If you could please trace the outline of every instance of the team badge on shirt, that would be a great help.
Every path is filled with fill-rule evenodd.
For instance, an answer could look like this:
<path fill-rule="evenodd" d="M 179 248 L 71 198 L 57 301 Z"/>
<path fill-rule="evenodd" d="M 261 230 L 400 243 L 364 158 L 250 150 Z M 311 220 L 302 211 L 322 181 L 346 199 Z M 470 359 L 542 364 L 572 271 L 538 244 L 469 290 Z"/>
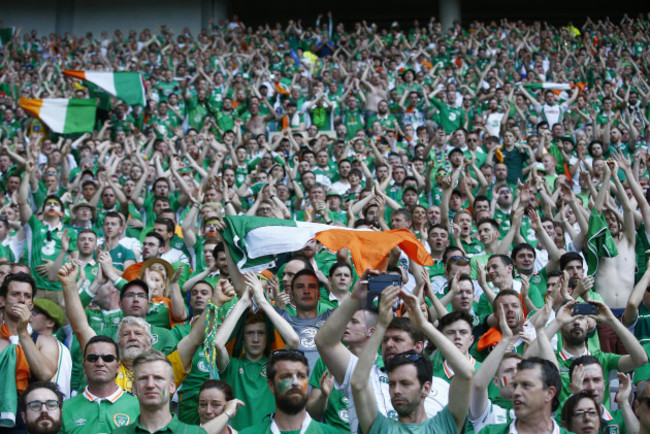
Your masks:
<path fill-rule="evenodd" d="M 113 418 L 115 425 L 119 427 L 128 425 L 130 421 L 130 417 L 126 414 L 122 413 L 116 413 Z"/>

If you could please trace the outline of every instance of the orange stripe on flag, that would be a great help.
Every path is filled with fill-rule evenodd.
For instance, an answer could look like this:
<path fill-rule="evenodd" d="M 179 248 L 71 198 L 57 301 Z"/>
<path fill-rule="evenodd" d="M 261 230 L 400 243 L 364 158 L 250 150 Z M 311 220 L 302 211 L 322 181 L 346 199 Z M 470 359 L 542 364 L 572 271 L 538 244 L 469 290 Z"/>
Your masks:
<path fill-rule="evenodd" d="M 19 106 L 29 113 L 37 117 L 39 116 L 40 110 L 43 103 L 43 99 L 35 99 L 19 98 Z"/>
<path fill-rule="evenodd" d="M 315 238 L 331 250 L 337 251 L 345 247 L 349 249 L 358 275 L 362 274 L 366 268 L 375 269 L 395 246 L 399 246 L 412 260 L 421 265 L 435 265 L 431 257 L 413 233 L 405 229 L 399 229 L 379 232 L 375 231 L 354 231 L 339 229 L 332 229 L 317 233 Z"/>
<path fill-rule="evenodd" d="M 85 80 L 85 71 L 81 70 L 64 70 L 63 73 L 64 75 L 82 80 Z"/>

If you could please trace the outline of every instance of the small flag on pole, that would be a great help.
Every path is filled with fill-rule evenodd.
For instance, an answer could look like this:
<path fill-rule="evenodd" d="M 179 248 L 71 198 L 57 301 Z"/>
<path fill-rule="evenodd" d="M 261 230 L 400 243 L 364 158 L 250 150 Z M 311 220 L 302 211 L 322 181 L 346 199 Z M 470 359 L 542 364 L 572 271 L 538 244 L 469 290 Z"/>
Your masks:
<path fill-rule="evenodd" d="M 145 105 L 145 92 L 140 72 L 107 72 L 95 71 L 73 70 L 64 70 L 63 75 L 75 78 L 92 83 L 104 90 L 108 93 L 130 105 Z"/>
<path fill-rule="evenodd" d="M 96 110 L 96 102 L 91 99 L 66 99 L 62 98 L 46 99 L 33 99 L 19 98 L 19 106 L 29 113 L 39 118 L 49 127 L 52 132 L 63 134 L 86 132 L 92 132 L 95 124 Z"/>

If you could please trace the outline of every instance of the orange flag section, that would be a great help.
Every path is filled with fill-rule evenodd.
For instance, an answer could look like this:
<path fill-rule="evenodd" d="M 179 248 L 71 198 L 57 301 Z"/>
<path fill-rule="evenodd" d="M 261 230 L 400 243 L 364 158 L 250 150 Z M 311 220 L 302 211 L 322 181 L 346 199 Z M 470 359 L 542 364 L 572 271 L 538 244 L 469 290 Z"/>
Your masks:
<path fill-rule="evenodd" d="M 19 98 L 19 106 L 25 110 L 25 111 L 34 116 L 39 117 L 40 110 L 43 103 L 43 99 L 35 99 Z"/>
<path fill-rule="evenodd" d="M 64 75 L 82 80 L 86 80 L 85 71 L 81 70 L 67 70 L 67 69 L 63 71 Z"/>
<path fill-rule="evenodd" d="M 350 250 L 357 274 L 361 275 L 366 268 L 375 269 L 394 247 L 398 246 L 414 261 L 420 265 L 434 265 L 434 262 L 423 246 L 413 233 L 405 229 L 398 229 L 386 231 L 353 231 L 342 229 L 331 229 L 317 233 L 315 238 L 332 251 L 337 251 L 345 247 Z"/>

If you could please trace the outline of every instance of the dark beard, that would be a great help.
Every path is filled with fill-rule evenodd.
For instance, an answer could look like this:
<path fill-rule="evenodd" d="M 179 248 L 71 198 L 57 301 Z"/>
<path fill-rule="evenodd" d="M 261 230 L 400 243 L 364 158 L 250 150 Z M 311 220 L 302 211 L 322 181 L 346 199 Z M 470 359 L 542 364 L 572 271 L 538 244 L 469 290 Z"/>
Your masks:
<path fill-rule="evenodd" d="M 584 344 L 587 339 L 587 335 L 586 333 L 583 335 L 579 337 L 575 336 L 574 337 L 572 333 L 570 333 L 565 336 L 564 335 L 564 339 L 569 345 L 573 346 L 577 346 L 583 344 Z"/>
<path fill-rule="evenodd" d="M 294 415 L 302 411 L 306 406 L 309 397 L 305 394 L 299 400 L 286 396 L 276 396 L 275 400 L 276 402 L 276 407 L 286 414 L 290 415 Z"/>
<path fill-rule="evenodd" d="M 61 420 L 55 420 L 50 417 L 47 418 L 52 421 L 52 425 L 48 428 L 38 426 L 38 422 L 39 422 L 43 419 L 39 417 L 40 418 L 32 423 L 27 424 L 27 432 L 30 434 L 56 434 L 60 431 L 62 424 Z"/>

